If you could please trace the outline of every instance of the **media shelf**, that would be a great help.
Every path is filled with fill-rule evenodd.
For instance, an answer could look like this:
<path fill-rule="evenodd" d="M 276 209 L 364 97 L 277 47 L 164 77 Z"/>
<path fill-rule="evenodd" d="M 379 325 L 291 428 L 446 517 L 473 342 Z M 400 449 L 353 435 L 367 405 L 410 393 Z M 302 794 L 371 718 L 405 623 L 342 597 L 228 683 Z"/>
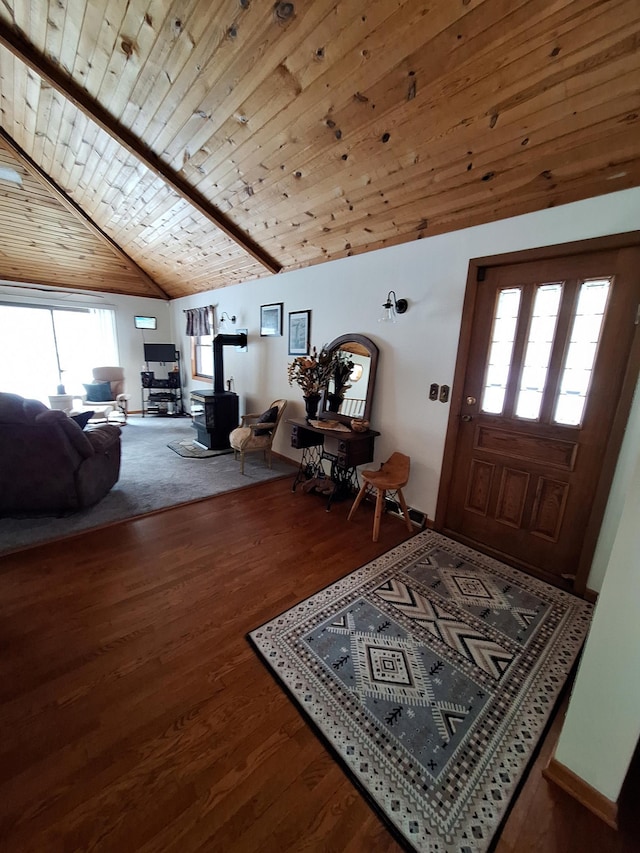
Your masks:
<path fill-rule="evenodd" d="M 146 370 L 141 372 L 142 416 L 152 416 L 176 417 L 184 415 L 184 409 L 179 360 L 179 354 L 176 353 L 178 359 L 175 370 L 169 371 L 166 378 L 155 377 L 155 371 Z M 147 366 L 153 363 L 148 361 Z"/>

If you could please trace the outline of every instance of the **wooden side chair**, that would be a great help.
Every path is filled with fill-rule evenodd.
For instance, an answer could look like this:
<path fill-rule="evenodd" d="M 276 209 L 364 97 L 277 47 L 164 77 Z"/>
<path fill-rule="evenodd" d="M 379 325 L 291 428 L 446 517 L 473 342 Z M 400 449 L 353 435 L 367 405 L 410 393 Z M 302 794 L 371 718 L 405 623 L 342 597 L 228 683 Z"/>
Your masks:
<path fill-rule="evenodd" d="M 380 522 L 385 503 L 385 499 L 387 491 L 395 493 L 403 513 L 408 531 L 411 533 L 413 529 L 402 489 L 408 482 L 410 470 L 410 457 L 400 452 L 394 452 L 387 461 L 383 463 L 378 470 L 366 470 L 362 471 L 363 484 L 355 499 L 347 519 L 350 520 L 367 492 L 376 492 L 376 501 L 373 532 L 373 541 L 377 543 L 379 536 Z"/>

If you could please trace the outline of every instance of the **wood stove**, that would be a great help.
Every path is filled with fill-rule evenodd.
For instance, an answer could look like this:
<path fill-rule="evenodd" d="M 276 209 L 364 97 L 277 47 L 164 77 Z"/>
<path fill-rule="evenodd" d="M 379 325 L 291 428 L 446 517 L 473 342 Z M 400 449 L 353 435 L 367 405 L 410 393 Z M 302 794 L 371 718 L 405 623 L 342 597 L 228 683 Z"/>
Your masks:
<path fill-rule="evenodd" d="M 208 449 L 225 449 L 230 447 L 229 433 L 239 425 L 239 408 L 238 395 L 234 392 L 224 390 L 223 346 L 228 345 L 247 346 L 247 334 L 220 334 L 215 337 L 213 342 L 214 384 L 213 389 L 198 390 L 191 392 L 192 426 L 196 429 L 198 442 Z"/>

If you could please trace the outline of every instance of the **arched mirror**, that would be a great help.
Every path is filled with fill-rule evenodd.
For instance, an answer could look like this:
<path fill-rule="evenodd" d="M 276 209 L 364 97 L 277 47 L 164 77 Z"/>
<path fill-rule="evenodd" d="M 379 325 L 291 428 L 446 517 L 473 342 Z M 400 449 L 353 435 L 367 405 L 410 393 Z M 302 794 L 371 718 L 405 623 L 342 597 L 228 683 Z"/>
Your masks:
<path fill-rule="evenodd" d="M 319 418 L 324 419 L 333 419 L 344 422 L 348 422 L 355 418 L 370 420 L 379 351 L 375 343 L 367 337 L 357 334 L 345 334 L 332 341 L 326 348 L 327 352 L 337 355 L 335 362 L 336 366 L 328 384 L 327 390 L 322 398 Z"/>

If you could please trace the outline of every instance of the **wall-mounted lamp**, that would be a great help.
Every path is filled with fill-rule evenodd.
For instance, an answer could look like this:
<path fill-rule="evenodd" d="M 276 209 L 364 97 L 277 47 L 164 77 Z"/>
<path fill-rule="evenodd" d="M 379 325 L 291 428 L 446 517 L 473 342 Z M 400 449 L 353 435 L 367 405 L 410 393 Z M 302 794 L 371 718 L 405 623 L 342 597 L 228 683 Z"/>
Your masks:
<path fill-rule="evenodd" d="M 225 320 L 229 320 L 231 323 L 235 324 L 237 319 L 236 315 L 234 315 L 230 317 L 227 313 L 228 312 L 222 312 L 219 321 L 221 323 L 225 322 Z"/>
<path fill-rule="evenodd" d="M 408 300 L 403 298 L 397 300 L 395 292 L 392 289 L 388 294 L 386 302 L 383 305 L 383 316 L 379 318 L 379 322 L 389 322 L 396 323 L 398 314 L 404 314 L 408 308 Z"/>

